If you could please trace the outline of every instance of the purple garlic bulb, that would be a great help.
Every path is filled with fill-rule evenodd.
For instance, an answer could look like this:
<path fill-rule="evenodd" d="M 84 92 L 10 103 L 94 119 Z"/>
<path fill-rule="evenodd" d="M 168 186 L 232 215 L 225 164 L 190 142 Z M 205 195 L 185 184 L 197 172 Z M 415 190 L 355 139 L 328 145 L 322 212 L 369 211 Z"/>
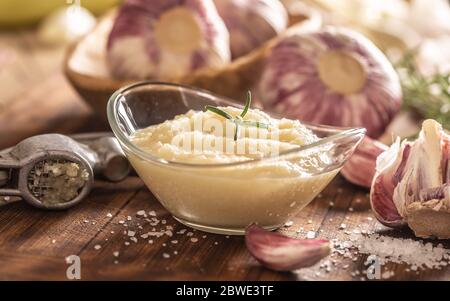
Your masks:
<path fill-rule="evenodd" d="M 402 96 L 400 83 L 397 75 L 389 61 L 376 46 L 361 34 L 343 28 L 329 28 L 318 32 L 304 33 L 294 33 L 282 38 L 273 48 L 268 56 L 263 73 L 258 85 L 259 96 L 266 108 L 274 110 L 308 122 L 338 126 L 358 126 L 367 128 L 367 135 L 372 138 L 378 138 L 383 132 L 394 116 L 400 109 Z"/>
<path fill-rule="evenodd" d="M 214 0 L 219 14 L 223 19 L 230 34 L 230 44 L 232 57 L 235 58 L 246 54 L 260 46 L 265 42 L 274 37 L 286 29 L 288 22 L 288 15 L 284 7 L 279 0 Z"/>
<path fill-rule="evenodd" d="M 229 34 L 222 20 L 219 16 L 212 0 L 126 0 L 120 8 L 109 36 L 107 47 L 107 54 L 110 71 L 115 78 L 124 79 L 154 79 L 165 80 L 184 76 L 199 69 L 220 67 L 230 62 Z"/>

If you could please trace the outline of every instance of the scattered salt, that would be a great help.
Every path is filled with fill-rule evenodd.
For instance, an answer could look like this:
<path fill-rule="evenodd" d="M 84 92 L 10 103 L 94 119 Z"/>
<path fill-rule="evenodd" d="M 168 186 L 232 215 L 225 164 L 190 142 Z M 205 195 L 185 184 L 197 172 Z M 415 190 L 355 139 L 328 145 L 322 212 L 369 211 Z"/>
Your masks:
<path fill-rule="evenodd" d="M 309 239 L 314 239 L 316 236 L 316 232 L 312 231 L 308 231 L 306 237 Z"/>
<path fill-rule="evenodd" d="M 289 227 L 293 225 L 295 223 L 292 221 L 287 221 L 284 225 L 285 227 Z"/>

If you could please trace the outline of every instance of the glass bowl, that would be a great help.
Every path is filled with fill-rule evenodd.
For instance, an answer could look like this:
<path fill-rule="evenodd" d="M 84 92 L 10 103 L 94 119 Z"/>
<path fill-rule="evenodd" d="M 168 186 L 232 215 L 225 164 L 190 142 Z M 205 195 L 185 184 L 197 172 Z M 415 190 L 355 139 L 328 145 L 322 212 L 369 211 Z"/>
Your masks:
<path fill-rule="evenodd" d="M 204 110 L 205 105 L 242 107 L 230 100 L 196 88 L 174 84 L 151 82 L 141 82 L 120 89 L 111 96 L 107 108 L 107 114 L 110 125 L 120 144 L 135 170 L 154 195 L 176 220 L 190 227 L 209 232 L 225 234 L 244 234 L 247 226 L 253 222 L 267 229 L 278 228 L 313 200 L 328 184 L 335 176 L 352 153 L 365 134 L 365 128 L 340 128 L 318 125 L 304 124 L 322 140 L 271 156 L 239 162 L 214 164 L 197 164 L 168 161 L 146 152 L 132 143 L 130 138 L 137 130 L 169 120 L 190 110 Z M 306 159 L 319 152 L 325 159 L 312 170 L 299 176 L 283 172 L 279 167 L 289 163 L 300 167 Z M 274 114 L 269 114 L 273 117 L 281 117 Z"/>

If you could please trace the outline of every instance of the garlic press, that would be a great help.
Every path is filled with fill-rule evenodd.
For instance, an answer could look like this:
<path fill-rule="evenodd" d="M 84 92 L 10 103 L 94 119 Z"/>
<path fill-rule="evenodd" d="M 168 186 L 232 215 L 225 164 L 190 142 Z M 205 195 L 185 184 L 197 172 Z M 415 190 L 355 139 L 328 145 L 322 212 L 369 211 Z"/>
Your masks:
<path fill-rule="evenodd" d="M 46 209 L 64 209 L 69 208 L 77 204 L 87 196 L 91 189 L 94 181 L 94 177 L 114 182 L 122 180 L 130 173 L 131 168 L 116 139 L 109 133 L 90 133 L 68 136 L 57 134 L 46 134 L 30 137 L 22 141 L 13 147 L 0 151 L 0 197 L 0 205 L 10 203 L 21 199 L 36 207 Z"/>

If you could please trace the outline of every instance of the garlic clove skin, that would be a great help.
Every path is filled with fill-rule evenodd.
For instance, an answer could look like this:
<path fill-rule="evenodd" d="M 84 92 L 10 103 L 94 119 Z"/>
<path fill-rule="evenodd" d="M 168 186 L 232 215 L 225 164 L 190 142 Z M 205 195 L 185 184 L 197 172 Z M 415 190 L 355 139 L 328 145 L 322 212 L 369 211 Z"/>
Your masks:
<path fill-rule="evenodd" d="M 372 209 L 377 219 L 383 224 L 389 227 L 402 227 L 406 224 L 403 218 L 398 211 L 393 200 L 393 196 L 396 185 L 395 177 L 394 176 L 399 169 L 400 166 L 402 166 L 404 149 L 400 143 L 399 137 L 391 146 L 388 150 L 379 155 L 376 161 L 376 172 L 371 185 L 370 196 L 370 201 Z"/>
<path fill-rule="evenodd" d="M 253 224 L 246 228 L 246 243 L 248 251 L 264 266 L 275 271 L 290 271 L 302 268 L 310 267 L 318 262 L 323 258 L 329 255 L 331 249 L 329 241 L 325 240 L 310 239 L 302 240 L 292 238 L 284 236 L 276 232 L 271 232 Z"/>
<path fill-rule="evenodd" d="M 370 188 L 375 174 L 376 168 L 376 160 L 379 155 L 388 149 L 388 147 L 382 143 L 378 141 L 372 139 L 366 136 L 361 142 L 358 146 L 353 154 L 343 167 L 341 173 L 345 179 L 354 184 L 363 187 Z"/>

